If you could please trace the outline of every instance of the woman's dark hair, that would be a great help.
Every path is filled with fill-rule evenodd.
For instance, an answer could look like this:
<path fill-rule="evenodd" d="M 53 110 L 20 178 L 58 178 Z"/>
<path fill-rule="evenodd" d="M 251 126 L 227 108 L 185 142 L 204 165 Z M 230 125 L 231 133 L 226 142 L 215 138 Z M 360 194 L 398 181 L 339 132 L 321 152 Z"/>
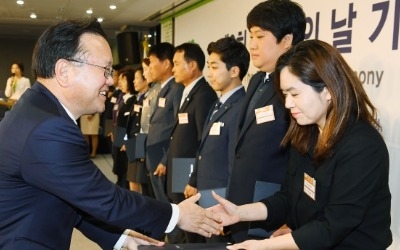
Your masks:
<path fill-rule="evenodd" d="M 332 154 L 334 146 L 340 138 L 349 122 L 351 116 L 369 123 L 378 129 L 381 128 L 377 120 L 377 113 L 376 109 L 368 97 L 359 79 L 355 73 L 346 62 L 337 49 L 327 43 L 317 40 L 306 40 L 293 47 L 279 58 L 277 63 L 276 70 L 275 87 L 280 94 L 280 74 L 283 68 L 287 67 L 291 74 L 296 75 L 303 83 L 312 87 L 319 94 L 325 87 L 331 95 L 331 102 L 328 108 L 325 125 L 322 131 L 319 135 L 314 152 L 314 157 L 317 163 L 320 163 Z M 307 153 L 311 145 L 312 138 L 317 130 L 316 125 L 299 125 L 294 118 L 291 118 L 289 129 L 282 142 L 283 145 L 290 144 L 304 154 Z"/>
<path fill-rule="evenodd" d="M 120 73 L 120 77 L 125 77 L 127 81 L 127 87 L 128 91 L 132 94 L 135 94 L 136 92 L 134 88 L 134 79 L 135 69 L 128 67 L 126 67 L 122 69 Z"/>

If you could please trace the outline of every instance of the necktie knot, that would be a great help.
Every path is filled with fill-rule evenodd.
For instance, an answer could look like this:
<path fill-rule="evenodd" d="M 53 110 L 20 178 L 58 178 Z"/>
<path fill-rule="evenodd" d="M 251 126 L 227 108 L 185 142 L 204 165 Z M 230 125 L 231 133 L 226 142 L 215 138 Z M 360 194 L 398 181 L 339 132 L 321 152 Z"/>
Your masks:
<path fill-rule="evenodd" d="M 222 102 L 218 101 L 215 105 L 212 113 L 210 117 L 210 121 L 211 120 L 213 116 L 218 110 L 221 106 L 222 104 Z"/>

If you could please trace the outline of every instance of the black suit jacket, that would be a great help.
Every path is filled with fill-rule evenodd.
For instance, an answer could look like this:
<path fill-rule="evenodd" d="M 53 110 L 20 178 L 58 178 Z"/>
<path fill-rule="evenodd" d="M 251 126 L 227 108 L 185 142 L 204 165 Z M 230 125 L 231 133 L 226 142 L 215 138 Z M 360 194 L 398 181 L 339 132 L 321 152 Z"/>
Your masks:
<path fill-rule="evenodd" d="M 282 183 L 287 168 L 288 160 L 288 150 L 281 147 L 280 144 L 287 130 L 289 122 L 288 113 L 280 99 L 276 93 L 273 84 L 273 74 L 269 74 L 268 87 L 256 104 L 255 109 L 267 106 L 271 106 L 274 112 L 275 120 L 259 124 L 257 124 L 255 113 L 253 109 L 246 117 L 246 111 L 252 96 L 253 96 L 262 80 L 265 76 L 265 72 L 259 72 L 253 76 L 249 84 L 245 98 L 239 115 L 237 141 L 235 149 L 235 156 L 232 171 L 227 190 L 227 198 L 235 204 L 240 205 L 253 202 L 254 190 L 256 181 L 260 181 L 276 183 Z M 240 242 L 246 239 L 249 226 L 249 223 L 239 223 L 231 226 L 231 229 L 235 242 Z"/>
<path fill-rule="evenodd" d="M 111 249 L 125 228 L 132 228 L 157 238 L 163 235 L 171 217 L 172 210 L 170 204 L 157 201 L 128 190 L 120 188 L 107 179 L 89 157 L 89 148 L 79 128 L 69 116 L 54 95 L 40 83 L 36 82 L 31 89 L 27 90 L 12 109 L 0 123 L 0 186 L 0 249 L 69 249 L 72 231 L 74 226 L 105 249 Z"/>
<path fill-rule="evenodd" d="M 211 107 L 217 99 L 216 92 L 211 87 L 206 80 L 202 77 L 195 85 L 186 98 L 178 113 L 187 113 L 188 117 L 188 124 L 180 124 L 178 118 L 177 118 L 173 127 L 169 148 L 168 157 L 167 166 L 167 189 L 169 197 L 173 197 L 172 192 L 172 173 L 168 169 L 172 164 L 172 158 L 195 158 L 202 138 L 202 133 L 209 111 Z"/>
<path fill-rule="evenodd" d="M 166 159 L 166 153 L 168 150 L 171 133 L 179 107 L 183 89 L 182 85 L 175 82 L 175 78 L 173 78 L 160 90 L 154 113 L 151 115 L 148 134 L 146 142 L 146 165 L 149 172 L 154 172 L 158 165 L 162 160 L 163 158 Z M 164 107 L 160 106 L 160 98 L 165 98 L 165 103 Z"/>
<path fill-rule="evenodd" d="M 237 117 L 243 100 L 245 95 L 245 91 L 243 87 L 230 96 L 212 117 L 211 121 L 209 118 L 214 110 L 213 105 L 207 118 L 203 131 L 202 139 L 199 147 L 194 170 L 188 184 L 200 190 L 210 189 L 215 188 L 226 187 L 233 163 L 234 153 L 234 148 L 236 144 L 236 139 Z M 210 130 L 214 123 L 220 123 L 220 131 L 219 135 L 211 135 Z"/>
<path fill-rule="evenodd" d="M 385 249 L 390 246 L 392 239 L 390 228 L 391 195 L 389 189 L 389 154 L 383 138 L 376 129 L 363 121 L 355 122 L 355 117 L 351 117 L 351 121 L 345 132 L 333 150 L 333 155 L 322 164 L 316 167 L 313 161 L 313 147 L 304 156 L 294 149 L 291 150 L 289 165 L 284 183 L 281 191 L 263 201 L 268 209 L 268 217 L 265 225 L 271 229 L 276 228 L 285 223 L 292 229 L 292 235 L 299 249 Z M 315 199 L 310 198 L 304 191 L 304 173 L 315 179 Z"/>

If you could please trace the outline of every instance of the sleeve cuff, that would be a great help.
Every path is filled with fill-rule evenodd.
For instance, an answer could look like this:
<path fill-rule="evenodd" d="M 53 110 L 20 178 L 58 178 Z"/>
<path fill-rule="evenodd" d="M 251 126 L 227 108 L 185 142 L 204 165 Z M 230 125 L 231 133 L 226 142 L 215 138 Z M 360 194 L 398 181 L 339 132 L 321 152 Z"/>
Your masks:
<path fill-rule="evenodd" d="M 121 250 L 125 241 L 128 236 L 128 234 L 130 230 L 128 229 L 126 229 L 122 235 L 121 235 L 119 239 L 116 243 L 113 248 L 113 250 Z"/>
<path fill-rule="evenodd" d="M 171 204 L 172 208 L 172 215 L 170 221 L 166 230 L 165 233 L 169 233 L 170 232 L 174 229 L 177 224 L 179 217 L 180 211 L 178 205 L 174 204 Z"/>

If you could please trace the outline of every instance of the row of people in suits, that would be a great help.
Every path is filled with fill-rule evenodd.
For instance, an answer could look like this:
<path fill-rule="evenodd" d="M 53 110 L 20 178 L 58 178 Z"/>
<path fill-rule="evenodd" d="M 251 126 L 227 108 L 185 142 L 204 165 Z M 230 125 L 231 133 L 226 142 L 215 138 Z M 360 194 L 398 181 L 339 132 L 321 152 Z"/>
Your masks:
<path fill-rule="evenodd" d="M 256 181 L 278 183 L 282 181 L 285 170 L 284 166 L 287 159 L 287 152 L 278 146 L 287 128 L 288 117 L 281 102 L 276 97 L 273 88 L 267 85 L 272 81 L 272 74 L 267 80 L 265 72 L 256 74 L 250 82 L 247 97 L 242 82 L 248 70 L 250 56 L 245 46 L 233 38 L 227 37 L 211 43 L 208 48 L 208 65 L 207 76 L 210 82 L 206 81 L 202 73 L 206 62 L 204 53 L 197 44 L 185 43 L 176 47 L 168 43 L 162 43 L 152 47 L 149 53 L 150 64 L 149 69 L 151 77 L 154 83 L 145 99 L 146 104 L 142 106 L 141 126 L 148 126 L 147 136 L 145 165 L 149 173 L 151 186 L 156 199 L 178 203 L 201 190 L 219 188 L 226 188 L 226 198 L 239 203 L 252 202 Z M 178 193 L 172 191 L 172 164 L 174 158 L 195 158 L 194 170 L 185 189 Z M 194 235 L 181 232 L 178 228 L 166 236 L 171 243 L 189 242 L 201 242 L 205 240 Z M 274 119 L 266 120 L 256 117 L 256 111 L 265 107 L 272 107 Z M 248 236 L 248 229 L 239 230 L 244 240 Z M 252 98 L 256 91 L 262 94 L 255 103 Z M 266 88 L 260 90 L 259 84 L 265 80 Z M 221 93 L 219 99 L 215 91 Z M 247 108 L 253 101 L 253 107 Z M 217 105 L 218 111 L 213 110 Z M 229 240 L 225 237 L 221 240 Z"/>

